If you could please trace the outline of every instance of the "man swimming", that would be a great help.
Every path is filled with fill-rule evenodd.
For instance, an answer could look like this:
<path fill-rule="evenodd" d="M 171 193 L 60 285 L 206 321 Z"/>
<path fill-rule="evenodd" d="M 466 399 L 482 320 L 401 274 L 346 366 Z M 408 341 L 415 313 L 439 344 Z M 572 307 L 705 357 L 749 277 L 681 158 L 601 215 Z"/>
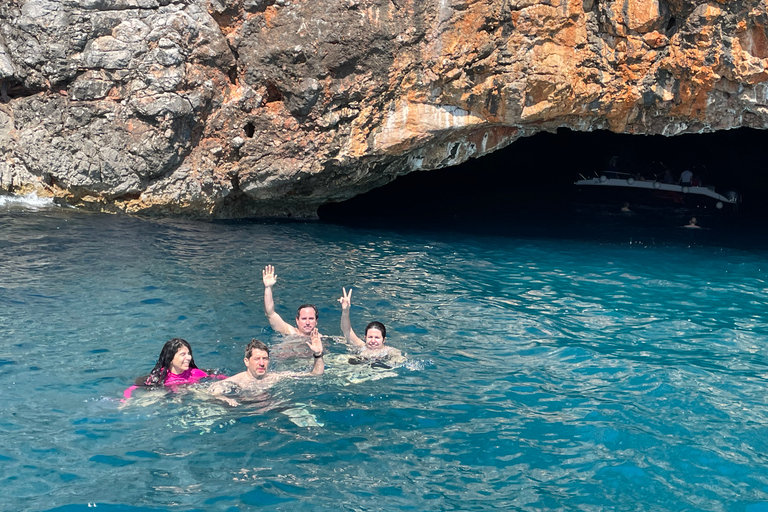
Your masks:
<path fill-rule="evenodd" d="M 317 329 L 318 313 L 317 307 L 311 304 L 303 304 L 297 310 L 295 327 L 285 322 L 275 310 L 272 288 L 276 283 L 276 277 L 273 265 L 267 265 L 263 271 L 263 282 L 265 287 L 264 294 L 264 302 L 265 314 L 273 330 L 285 335 L 291 335 L 310 336 L 313 331 Z"/>
<path fill-rule="evenodd" d="M 341 303 L 342 308 L 341 323 L 341 329 L 346 339 L 355 346 L 359 348 L 359 358 L 371 361 L 380 361 L 384 360 L 395 363 L 403 363 L 405 359 L 400 350 L 389 346 L 385 346 L 386 340 L 386 327 L 380 322 L 375 321 L 368 324 L 365 329 L 365 340 L 360 339 L 355 333 L 351 326 L 350 316 L 352 288 L 348 292 L 343 287 L 343 296 L 337 300 Z M 351 363 L 358 364 L 363 361 L 357 360 L 350 360 Z"/>
<path fill-rule="evenodd" d="M 310 334 L 310 340 L 307 344 L 313 354 L 313 368 L 308 372 L 299 372 L 289 371 L 269 373 L 269 348 L 261 341 L 254 339 L 245 347 L 244 362 L 246 370 L 225 380 L 217 382 L 210 386 L 209 391 L 221 399 L 234 406 L 240 405 L 236 401 L 223 395 L 227 393 L 262 390 L 270 387 L 286 377 L 321 376 L 324 372 L 323 347 L 320 335 L 315 328 Z"/>

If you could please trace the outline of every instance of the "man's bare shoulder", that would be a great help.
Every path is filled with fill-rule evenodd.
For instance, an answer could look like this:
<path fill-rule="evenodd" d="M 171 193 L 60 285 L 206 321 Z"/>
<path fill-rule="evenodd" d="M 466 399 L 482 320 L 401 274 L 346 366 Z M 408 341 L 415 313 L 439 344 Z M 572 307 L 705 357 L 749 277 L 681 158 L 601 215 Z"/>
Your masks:
<path fill-rule="evenodd" d="M 248 380 L 248 382 L 241 385 L 241 390 L 248 391 L 261 390 L 272 386 L 285 377 L 284 372 L 271 372 L 261 378 Z"/>
<path fill-rule="evenodd" d="M 225 380 L 224 382 L 229 382 L 238 386 L 243 387 L 250 381 L 250 377 L 247 371 L 243 371 Z"/>
<path fill-rule="evenodd" d="M 243 386 L 245 379 L 244 379 L 246 372 L 242 372 L 226 379 L 213 383 L 209 388 L 210 391 L 214 393 L 223 393 L 230 392 L 234 391 Z"/>

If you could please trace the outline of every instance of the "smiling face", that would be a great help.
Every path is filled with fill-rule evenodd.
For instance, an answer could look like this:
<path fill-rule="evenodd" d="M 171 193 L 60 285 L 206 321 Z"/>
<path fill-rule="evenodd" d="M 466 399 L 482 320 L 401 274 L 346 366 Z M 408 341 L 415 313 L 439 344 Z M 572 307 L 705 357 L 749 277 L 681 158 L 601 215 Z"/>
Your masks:
<path fill-rule="evenodd" d="M 244 358 L 244 362 L 248 372 L 254 379 L 261 379 L 267 374 L 269 361 L 269 355 L 266 351 L 258 349 L 253 349 L 249 358 Z"/>
<path fill-rule="evenodd" d="M 178 375 L 184 372 L 189 369 L 192 358 L 191 351 L 185 346 L 181 346 L 178 350 L 174 356 L 173 360 L 171 362 L 169 370 L 173 373 Z"/>
<path fill-rule="evenodd" d="M 373 328 L 369 328 L 366 333 L 365 342 L 367 348 L 372 349 L 379 349 L 383 347 L 385 343 L 386 338 L 379 329 Z"/>
<path fill-rule="evenodd" d="M 302 335 L 309 336 L 316 327 L 317 325 L 317 316 L 313 307 L 305 307 L 299 310 L 296 320 L 296 324 L 299 331 Z"/>

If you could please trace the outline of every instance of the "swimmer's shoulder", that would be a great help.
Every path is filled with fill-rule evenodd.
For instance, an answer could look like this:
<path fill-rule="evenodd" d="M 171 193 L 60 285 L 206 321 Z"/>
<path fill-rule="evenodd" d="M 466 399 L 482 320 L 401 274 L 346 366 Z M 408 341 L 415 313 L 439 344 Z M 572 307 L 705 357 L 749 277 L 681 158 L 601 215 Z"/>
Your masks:
<path fill-rule="evenodd" d="M 211 385 L 209 389 L 214 392 L 232 392 L 237 391 L 243 387 L 243 375 L 245 371 L 225 379 L 215 382 Z"/>

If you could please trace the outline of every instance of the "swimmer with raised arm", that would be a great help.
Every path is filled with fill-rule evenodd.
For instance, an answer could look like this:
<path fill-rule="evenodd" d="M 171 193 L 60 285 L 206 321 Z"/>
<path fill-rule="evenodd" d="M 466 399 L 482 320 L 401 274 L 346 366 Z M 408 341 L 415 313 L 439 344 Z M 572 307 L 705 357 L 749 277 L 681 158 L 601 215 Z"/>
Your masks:
<path fill-rule="evenodd" d="M 133 391 L 140 387 L 149 388 L 168 386 L 174 391 L 181 385 L 191 384 L 206 378 L 226 379 L 226 375 L 218 375 L 210 371 L 205 371 L 198 368 L 194 361 L 191 347 L 186 340 L 179 338 L 174 338 L 165 343 L 154 367 L 150 374 L 136 379 L 135 384 L 124 391 L 125 400 L 131 398 Z"/>
<path fill-rule="evenodd" d="M 209 388 L 210 392 L 231 405 L 235 406 L 240 405 L 235 400 L 224 396 L 224 393 L 235 393 L 244 391 L 261 390 L 270 387 L 279 381 L 287 377 L 321 376 L 324 372 L 323 346 L 319 332 L 315 328 L 310 334 L 310 341 L 306 342 L 313 355 L 313 368 L 308 372 L 297 372 L 289 371 L 269 373 L 269 348 L 261 341 L 254 339 L 246 346 L 244 360 L 246 370 L 225 380 L 215 383 Z"/>
<path fill-rule="evenodd" d="M 364 359 L 374 361 L 386 360 L 396 363 L 403 363 L 405 359 L 400 350 L 389 346 L 385 346 L 386 340 L 386 328 L 382 323 L 375 321 L 368 324 L 365 329 L 365 339 L 360 339 L 355 333 L 351 326 L 350 316 L 352 288 L 348 292 L 343 287 L 343 296 L 337 300 L 341 303 L 342 310 L 341 321 L 341 329 L 346 339 L 359 349 L 359 356 Z"/>
<path fill-rule="evenodd" d="M 277 279 L 272 265 L 267 265 L 263 271 L 264 295 L 264 302 L 265 314 L 273 330 L 285 335 L 296 335 L 309 337 L 316 328 L 319 314 L 316 306 L 309 304 L 302 305 L 298 308 L 295 321 L 296 325 L 295 327 L 285 322 L 275 310 L 272 288 L 276 283 Z"/>

